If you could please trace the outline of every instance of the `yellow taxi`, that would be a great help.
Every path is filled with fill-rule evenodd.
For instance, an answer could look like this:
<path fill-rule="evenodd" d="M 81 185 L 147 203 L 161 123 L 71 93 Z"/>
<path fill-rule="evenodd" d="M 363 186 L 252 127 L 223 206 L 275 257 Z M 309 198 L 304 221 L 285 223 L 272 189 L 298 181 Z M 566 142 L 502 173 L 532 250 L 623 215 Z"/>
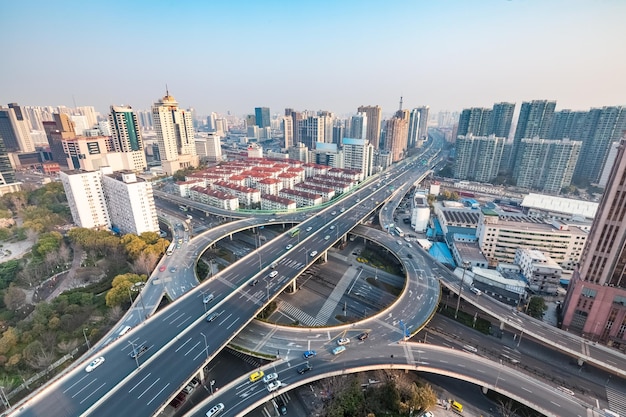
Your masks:
<path fill-rule="evenodd" d="M 255 382 L 263 378 L 264 376 L 264 372 L 262 371 L 256 371 L 249 376 L 249 380 L 252 382 Z"/>

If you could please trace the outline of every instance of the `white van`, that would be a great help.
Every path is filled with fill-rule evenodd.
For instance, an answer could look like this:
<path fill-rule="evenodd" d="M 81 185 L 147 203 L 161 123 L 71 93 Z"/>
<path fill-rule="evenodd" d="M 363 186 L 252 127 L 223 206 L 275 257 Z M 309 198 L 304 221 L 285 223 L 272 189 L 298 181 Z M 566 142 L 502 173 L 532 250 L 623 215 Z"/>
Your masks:
<path fill-rule="evenodd" d="M 123 336 L 124 335 L 129 331 L 133 328 L 132 327 L 127 325 L 122 328 L 119 333 L 119 336 Z"/>

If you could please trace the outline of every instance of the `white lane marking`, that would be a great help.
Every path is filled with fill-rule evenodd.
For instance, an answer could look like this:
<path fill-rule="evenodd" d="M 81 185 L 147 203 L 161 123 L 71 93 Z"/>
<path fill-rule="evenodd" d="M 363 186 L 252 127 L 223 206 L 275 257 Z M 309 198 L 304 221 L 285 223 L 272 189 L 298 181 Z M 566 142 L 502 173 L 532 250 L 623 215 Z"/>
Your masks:
<path fill-rule="evenodd" d="M 142 383 L 143 383 L 143 381 L 149 377 L 150 377 L 151 373 L 150 371 L 144 378 L 142 378 L 134 387 L 129 390 L 129 394 L 131 392 Z"/>
<path fill-rule="evenodd" d="M 170 384 L 171 383 L 167 383 L 147 404 L 148 405 L 150 405 Z"/>
<path fill-rule="evenodd" d="M 161 378 L 158 378 L 149 386 L 137 397 L 138 399 L 142 397 L 145 393 L 153 387 Z"/>
<path fill-rule="evenodd" d="M 95 379 L 91 381 L 77 392 L 73 395 L 72 396 L 71 398 L 75 398 L 78 395 L 84 390 L 90 386 L 90 385 L 96 381 L 96 379 Z"/>
<path fill-rule="evenodd" d="M 177 352 L 181 349 L 188 343 L 193 339 L 189 338 L 180 346 L 180 347 L 175 350 L 175 352 Z"/>
<path fill-rule="evenodd" d="M 184 352 L 184 356 L 186 356 L 191 352 L 198 346 L 200 345 L 200 341 L 199 341 L 194 345 L 185 353 Z"/>
<path fill-rule="evenodd" d="M 80 404 L 82 404 L 87 400 L 93 395 L 100 389 L 106 385 L 106 383 L 104 383 L 101 385 L 100 386 L 81 401 L 80 400 Z"/>
<path fill-rule="evenodd" d="M 62 392 L 65 393 L 71 389 L 76 385 L 83 381 L 83 380 L 89 376 L 89 374 L 87 374 L 85 375 L 73 384 L 67 388 L 67 389 Z"/>

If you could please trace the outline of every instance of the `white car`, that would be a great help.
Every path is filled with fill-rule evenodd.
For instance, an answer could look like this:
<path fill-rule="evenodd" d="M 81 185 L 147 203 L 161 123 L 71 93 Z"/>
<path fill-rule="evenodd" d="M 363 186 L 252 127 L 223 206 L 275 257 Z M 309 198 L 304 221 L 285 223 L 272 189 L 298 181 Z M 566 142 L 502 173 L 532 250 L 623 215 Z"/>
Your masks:
<path fill-rule="evenodd" d="M 214 297 L 213 293 L 209 293 L 211 294 L 204 295 L 203 299 L 203 303 L 206 304 L 210 302 L 210 301 L 214 299 Z"/>
<path fill-rule="evenodd" d="M 329 240 L 330 239 L 330 235 L 326 235 L 324 238 L 325 240 Z"/>
<path fill-rule="evenodd" d="M 286 250 L 289 250 L 293 248 L 293 245 L 292 244 L 288 244 L 286 247 Z"/>
<path fill-rule="evenodd" d="M 310 254 L 311 257 L 315 257 L 318 253 L 317 251 L 312 251 Z"/>
<path fill-rule="evenodd" d="M 350 343 L 350 339 L 348 338 L 341 338 L 337 340 L 337 345 L 342 346 L 342 345 L 346 345 Z"/>
<path fill-rule="evenodd" d="M 104 357 L 98 357 L 89 363 L 85 369 L 86 372 L 91 372 L 103 363 L 104 363 L 105 359 Z"/>
<path fill-rule="evenodd" d="M 271 374 L 266 374 L 263 378 L 263 382 L 266 384 L 278 379 L 278 374 L 276 373 L 269 373 Z"/>
<path fill-rule="evenodd" d="M 310 232 L 312 229 L 312 227 L 308 227 L 304 230 L 306 230 L 306 232 Z"/>
<path fill-rule="evenodd" d="M 278 275 L 278 271 L 272 271 L 271 273 L 270 271 L 269 277 L 272 278 L 277 276 Z"/>
<path fill-rule="evenodd" d="M 281 385 L 281 381 L 277 380 L 275 380 L 266 385 L 268 392 L 272 392 L 278 389 Z"/>
<path fill-rule="evenodd" d="M 334 230 L 335 228 L 335 227 L 333 224 L 331 227 L 330 225 L 330 230 Z"/>
<path fill-rule="evenodd" d="M 223 403 L 219 403 L 207 411 L 206 416 L 207 417 L 211 417 L 215 416 L 224 410 L 224 405 Z"/>

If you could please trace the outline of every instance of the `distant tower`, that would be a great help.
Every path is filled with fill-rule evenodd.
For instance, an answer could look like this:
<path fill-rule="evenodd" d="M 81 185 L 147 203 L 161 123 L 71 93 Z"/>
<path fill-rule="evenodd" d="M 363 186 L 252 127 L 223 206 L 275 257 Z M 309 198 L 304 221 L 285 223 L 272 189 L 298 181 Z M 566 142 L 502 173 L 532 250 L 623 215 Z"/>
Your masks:
<path fill-rule="evenodd" d="M 147 165 L 144 150 L 143 141 L 138 120 L 137 115 L 130 106 L 110 106 L 109 123 L 112 135 L 114 152 L 119 152 L 126 153 L 129 161 L 127 165 L 132 171 L 142 171 L 146 169 Z"/>
<path fill-rule="evenodd" d="M 616 159 L 606 188 L 601 200 L 582 254 L 579 268 L 575 270 L 564 304 L 562 328 L 582 335 L 591 340 L 597 340 L 611 344 L 614 349 L 623 349 L 626 345 L 626 231 L 624 195 L 626 195 L 626 136 L 621 139 Z"/>
<path fill-rule="evenodd" d="M 257 126 L 261 128 L 270 127 L 271 123 L 270 113 L 270 109 L 267 107 L 259 107 L 255 108 L 255 121 Z"/>
<path fill-rule="evenodd" d="M 31 125 L 25 117 L 20 106 L 15 103 L 10 103 L 8 108 L 0 107 L 0 133 L 4 139 L 6 149 L 10 152 L 33 152 L 35 149 L 30 133 L 30 129 Z"/>
<path fill-rule="evenodd" d="M 152 106 L 152 113 L 157 136 L 160 156 L 162 161 L 177 161 L 180 155 L 196 155 L 195 147 L 193 121 L 191 112 L 179 108 L 177 101 L 171 95 L 167 94 Z"/>
<path fill-rule="evenodd" d="M 365 113 L 367 117 L 367 133 L 366 138 L 369 142 L 373 146 L 375 150 L 379 149 L 380 143 L 380 137 L 382 118 L 382 110 L 380 106 L 361 106 L 356 110 L 360 113 Z"/>
<path fill-rule="evenodd" d="M 408 128 L 410 115 L 408 110 L 398 110 L 393 118 L 387 120 L 386 125 L 385 145 L 384 149 L 391 152 L 392 162 L 396 162 L 402 159 L 405 155 L 407 149 L 408 139 Z"/>
<path fill-rule="evenodd" d="M 367 113 L 361 112 L 351 118 L 350 130 L 348 138 L 361 139 L 367 139 Z"/>
<path fill-rule="evenodd" d="M 539 137 L 541 139 L 548 138 L 551 127 L 556 105 L 556 101 L 539 100 L 534 100 L 530 102 L 523 102 L 521 106 L 520 112 L 514 137 L 513 146 L 509 162 L 509 170 L 513 170 L 517 161 L 520 144 L 522 139 Z"/>

